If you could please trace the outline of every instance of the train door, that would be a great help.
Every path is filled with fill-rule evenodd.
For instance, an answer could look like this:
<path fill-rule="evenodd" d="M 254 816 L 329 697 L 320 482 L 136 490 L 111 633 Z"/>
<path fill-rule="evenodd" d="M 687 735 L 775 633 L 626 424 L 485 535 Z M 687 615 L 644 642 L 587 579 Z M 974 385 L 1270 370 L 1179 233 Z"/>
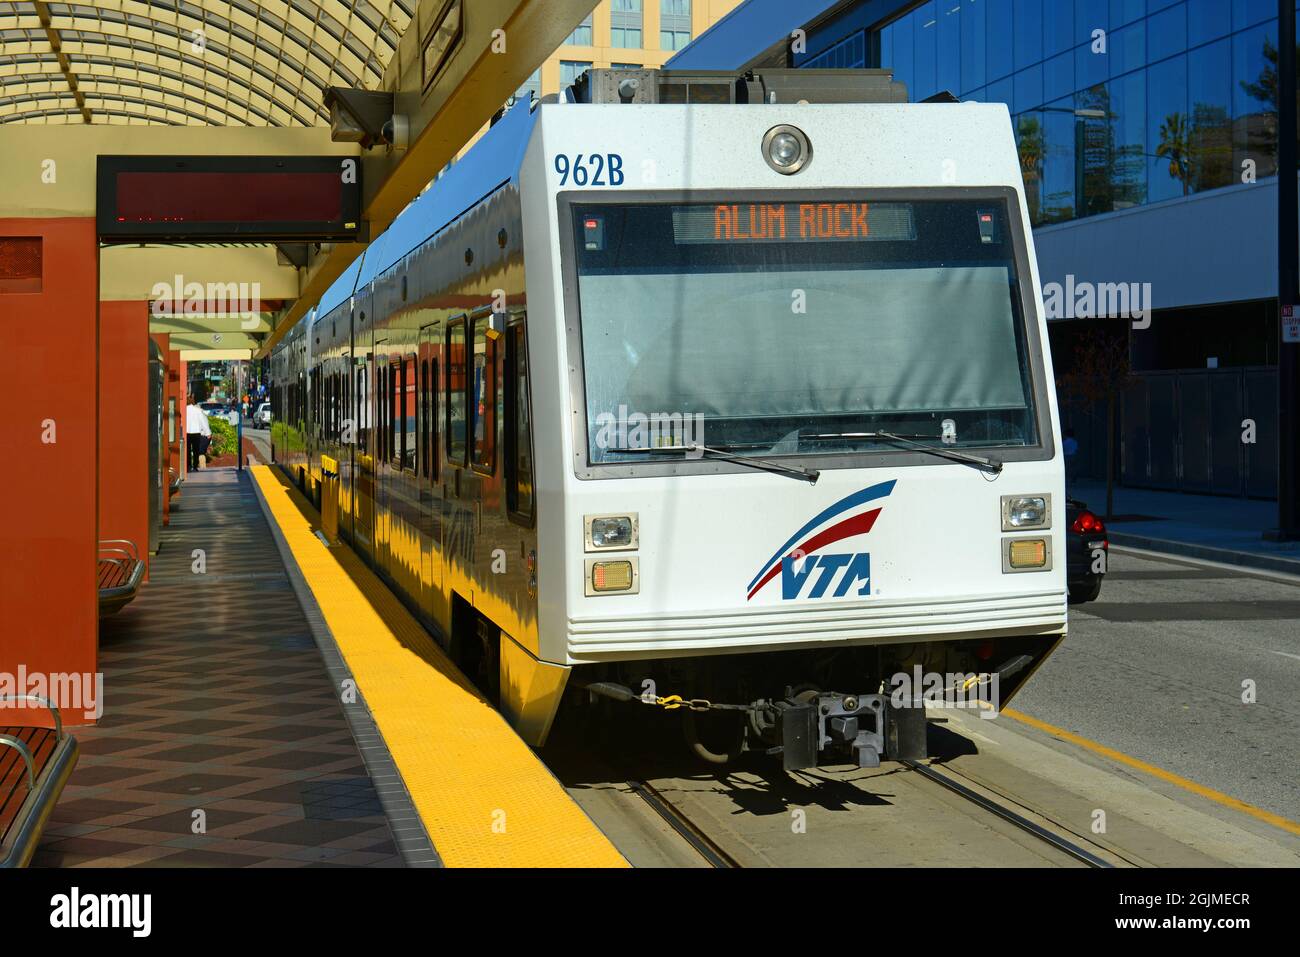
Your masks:
<path fill-rule="evenodd" d="M 442 501 L 437 484 L 440 476 L 438 438 L 438 402 L 442 348 L 440 323 L 433 323 L 420 329 L 418 345 L 417 473 L 421 561 L 421 606 L 441 627 L 449 627 L 449 616 L 442 589 L 443 571 L 440 547 L 441 509 Z"/>
<path fill-rule="evenodd" d="M 363 558 L 373 560 L 374 556 L 376 476 L 375 472 L 376 444 L 377 440 L 374 425 L 376 366 L 374 354 L 370 348 L 365 348 L 366 355 L 354 357 L 354 374 L 355 410 L 357 417 L 353 538 L 356 549 Z"/>
<path fill-rule="evenodd" d="M 418 464 L 418 416 L 419 382 L 418 354 L 408 341 L 403 341 L 400 352 L 394 352 L 390 358 L 390 373 L 393 384 L 390 430 L 392 435 L 387 488 L 389 524 L 389 572 L 395 584 L 423 608 L 425 603 L 422 569 L 424 547 L 420 501 L 421 487 Z"/>
<path fill-rule="evenodd" d="M 467 557 L 473 553 L 471 513 L 464 500 L 466 475 L 468 463 L 467 350 L 467 317 L 461 316 L 447 323 L 444 340 L 444 365 L 441 390 L 444 407 L 443 449 L 445 465 L 439 486 L 441 495 L 440 523 L 438 544 L 443 568 L 442 599 L 445 607 L 450 610 L 452 595 L 457 592 L 472 602 L 472 569 L 468 566 Z"/>
<path fill-rule="evenodd" d="M 473 581 L 473 603 L 479 611 L 497 620 L 502 610 L 499 601 L 502 582 L 493 571 L 492 549 L 504 540 L 503 515 L 499 507 L 501 486 L 497 471 L 497 448 L 500 402 L 498 348 L 505 316 L 497 317 L 489 306 L 471 312 L 467 330 L 468 444 L 468 467 L 462 485 L 462 497 L 465 508 L 471 513 L 472 536 L 486 545 L 471 550 L 468 555 Z"/>
<path fill-rule="evenodd" d="M 372 446 L 374 450 L 374 561 L 377 568 L 387 571 L 389 567 L 389 518 L 388 511 L 389 457 L 391 446 L 392 376 L 393 366 L 386 351 L 386 340 L 376 339 L 374 361 L 376 403 Z"/>
<path fill-rule="evenodd" d="M 343 541 L 352 542 L 353 536 L 354 504 L 356 419 L 354 408 L 354 370 L 351 347 L 345 346 L 341 352 L 337 384 L 338 394 L 336 398 L 338 411 L 337 446 L 339 453 L 339 531 Z"/>

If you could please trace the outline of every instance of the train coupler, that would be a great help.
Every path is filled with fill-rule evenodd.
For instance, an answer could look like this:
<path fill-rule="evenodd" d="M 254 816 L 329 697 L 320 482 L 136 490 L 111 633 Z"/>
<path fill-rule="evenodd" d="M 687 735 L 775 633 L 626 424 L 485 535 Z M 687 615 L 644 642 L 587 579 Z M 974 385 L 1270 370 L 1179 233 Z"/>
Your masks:
<path fill-rule="evenodd" d="M 799 770 L 831 762 L 826 759 L 836 752 L 845 753 L 861 768 L 879 768 L 882 759 L 917 760 L 926 757 L 924 708 L 894 708 L 887 696 L 876 694 L 859 695 L 832 693 L 805 694 L 781 703 L 775 709 L 784 770 Z"/>

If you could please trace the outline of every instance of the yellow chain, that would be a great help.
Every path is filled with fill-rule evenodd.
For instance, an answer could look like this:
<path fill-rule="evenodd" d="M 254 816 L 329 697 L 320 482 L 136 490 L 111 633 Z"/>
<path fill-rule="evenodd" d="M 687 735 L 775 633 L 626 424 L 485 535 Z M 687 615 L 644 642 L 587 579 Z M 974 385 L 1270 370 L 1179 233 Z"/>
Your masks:
<path fill-rule="evenodd" d="M 694 711 L 708 711 L 711 707 L 711 703 L 706 699 L 684 699 L 679 695 L 672 695 L 664 697 L 656 697 L 655 703 L 669 710 L 686 707 Z"/>

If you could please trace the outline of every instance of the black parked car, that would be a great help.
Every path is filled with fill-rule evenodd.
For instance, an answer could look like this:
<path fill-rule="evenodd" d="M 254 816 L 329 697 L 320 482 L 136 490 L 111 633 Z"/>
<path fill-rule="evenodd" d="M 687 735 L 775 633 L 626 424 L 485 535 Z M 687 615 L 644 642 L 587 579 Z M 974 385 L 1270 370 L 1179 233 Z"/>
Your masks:
<path fill-rule="evenodd" d="M 1067 538 L 1067 579 L 1070 599 L 1074 604 L 1096 600 L 1099 595 L 1108 560 L 1108 544 L 1105 525 L 1097 515 L 1087 509 L 1086 503 L 1073 499 L 1067 499 L 1067 520 L 1069 528 Z"/>

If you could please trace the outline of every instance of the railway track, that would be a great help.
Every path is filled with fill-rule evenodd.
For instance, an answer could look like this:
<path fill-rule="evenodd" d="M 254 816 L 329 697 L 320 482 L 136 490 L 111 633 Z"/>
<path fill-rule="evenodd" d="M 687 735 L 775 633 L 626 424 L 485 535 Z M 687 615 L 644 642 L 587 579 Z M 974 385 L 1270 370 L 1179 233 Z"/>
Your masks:
<path fill-rule="evenodd" d="M 714 841 L 675 805 L 670 802 L 651 785 L 641 781 L 629 781 L 627 785 L 712 867 L 720 869 L 737 868 L 741 866 L 736 860 Z"/>
<path fill-rule="evenodd" d="M 553 770 L 578 801 L 635 864 L 654 867 L 702 866 L 719 869 L 761 866 L 1074 866 L 1093 868 L 1140 866 L 1115 850 L 1076 833 L 1007 792 L 955 768 L 923 762 L 891 762 L 877 772 L 840 768 L 790 775 L 752 761 L 724 771 L 703 771 L 693 762 L 674 758 L 670 743 L 651 726 L 644 738 L 638 737 L 631 753 L 661 756 L 655 761 L 598 760 L 579 739 L 550 751 Z M 790 831 L 780 819 L 799 814 L 800 828 Z M 917 843 L 917 835 L 927 833 L 932 839 Z"/>
<path fill-rule="evenodd" d="M 927 781 L 939 786 L 1024 833 L 1033 837 L 1076 862 L 1090 868 L 1105 869 L 1117 866 L 1115 862 L 1099 855 L 1083 845 L 1067 832 L 1045 826 L 1017 811 L 1010 803 L 997 800 L 984 794 L 938 768 L 917 761 L 907 761 L 899 763 Z M 626 786 L 662 819 L 708 866 L 718 869 L 738 868 L 744 865 L 681 808 L 648 782 L 640 780 L 628 780 Z M 1131 863 L 1118 858 L 1121 864 Z"/>
<path fill-rule="evenodd" d="M 981 794 L 952 777 L 926 764 L 916 761 L 900 762 L 930 781 L 934 782 L 970 802 L 995 815 L 1002 820 L 1035 837 L 1065 854 L 1091 868 L 1113 868 L 1114 864 L 1094 854 L 1062 833 L 1047 828 L 1020 814 L 1011 808 Z"/>

